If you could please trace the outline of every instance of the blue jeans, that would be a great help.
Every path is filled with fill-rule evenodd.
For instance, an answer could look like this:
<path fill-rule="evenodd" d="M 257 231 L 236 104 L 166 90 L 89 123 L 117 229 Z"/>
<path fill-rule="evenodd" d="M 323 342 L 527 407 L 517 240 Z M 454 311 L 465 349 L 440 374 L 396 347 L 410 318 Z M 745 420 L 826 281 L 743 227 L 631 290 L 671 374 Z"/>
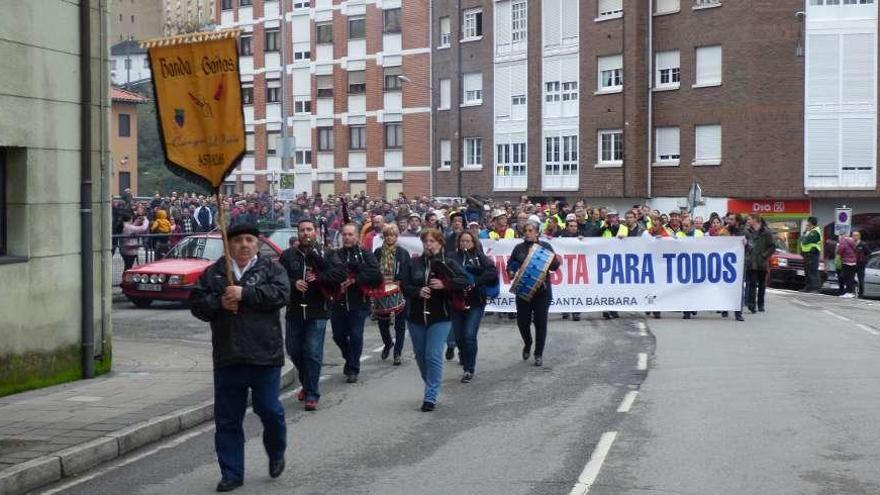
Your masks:
<path fill-rule="evenodd" d="M 285 340 L 287 351 L 298 373 L 299 379 L 305 394 L 305 400 L 319 400 L 320 396 L 319 389 L 319 380 L 321 372 L 326 325 L 327 319 L 315 319 L 303 320 L 297 311 L 288 311 L 286 317 L 286 336 Z"/>
<path fill-rule="evenodd" d="M 474 373 L 478 347 L 477 338 L 479 327 L 484 311 L 484 306 L 475 305 L 466 311 L 453 313 L 451 322 L 462 363 L 465 372 Z"/>
<path fill-rule="evenodd" d="M 283 458 L 286 448 L 286 427 L 283 408 L 279 400 L 281 367 L 242 365 L 236 365 L 214 369 L 215 421 L 215 448 L 223 479 L 232 480 L 244 480 L 244 448 L 245 444 L 243 422 L 247 406 L 248 390 L 251 389 L 253 410 L 261 419 L 263 426 L 263 445 L 271 461 Z"/>
<path fill-rule="evenodd" d="M 363 348 L 363 337 L 365 322 L 369 312 L 368 308 L 347 311 L 343 308 L 335 307 L 331 314 L 332 336 L 334 341 L 339 348 L 345 361 L 344 370 L 344 375 L 358 375 L 360 371 L 360 359 Z"/>
<path fill-rule="evenodd" d="M 415 355 L 421 376 L 425 384 L 424 397 L 424 402 L 436 403 L 441 387 L 443 375 L 444 355 L 446 340 L 451 328 L 451 321 L 443 321 L 427 326 L 409 321 L 408 325 Z"/>

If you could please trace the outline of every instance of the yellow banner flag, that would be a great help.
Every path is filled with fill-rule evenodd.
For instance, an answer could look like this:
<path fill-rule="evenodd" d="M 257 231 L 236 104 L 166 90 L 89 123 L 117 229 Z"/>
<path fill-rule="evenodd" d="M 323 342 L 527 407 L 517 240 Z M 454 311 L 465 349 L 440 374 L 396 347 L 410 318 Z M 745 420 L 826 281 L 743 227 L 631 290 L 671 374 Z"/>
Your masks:
<path fill-rule="evenodd" d="M 230 171 L 238 164 L 245 152 L 244 122 L 241 98 L 238 51 L 238 29 L 210 33 L 198 33 L 146 41 L 143 46 L 148 49 L 162 140 L 168 166 L 174 172 L 191 180 L 204 183 L 215 190 L 219 188 Z"/>

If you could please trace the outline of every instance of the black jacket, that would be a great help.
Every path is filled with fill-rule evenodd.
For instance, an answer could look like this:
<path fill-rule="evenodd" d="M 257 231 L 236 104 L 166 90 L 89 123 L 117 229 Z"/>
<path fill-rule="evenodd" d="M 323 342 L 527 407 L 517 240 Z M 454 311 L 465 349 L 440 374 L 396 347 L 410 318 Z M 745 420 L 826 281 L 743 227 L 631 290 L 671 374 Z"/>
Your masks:
<path fill-rule="evenodd" d="M 480 288 L 483 287 L 491 287 L 499 284 L 499 276 L 497 268 L 493 262 L 482 252 L 475 248 L 467 252 L 459 250 L 452 256 L 454 260 L 461 264 L 466 273 L 470 275 L 474 280 L 474 288 L 468 292 L 468 302 L 470 306 L 485 306 L 487 301 Z"/>
<path fill-rule="evenodd" d="M 289 248 L 282 253 L 279 262 L 286 271 L 289 278 L 291 287 L 288 310 L 303 320 L 329 318 L 331 301 L 330 297 L 336 290 L 339 284 L 345 280 L 347 276 L 346 269 L 339 260 L 338 254 L 332 250 L 310 249 L 304 252 L 298 248 Z M 317 282 L 309 284 L 308 290 L 304 293 L 296 289 L 296 282 L 305 279 L 306 270 L 311 270 L 317 275 Z"/>
<path fill-rule="evenodd" d="M 398 245 L 395 248 L 395 259 L 393 279 L 395 281 L 404 281 L 408 275 L 412 262 L 412 258 L 408 251 Z M 373 254 L 379 267 L 380 273 L 384 277 L 384 273 L 382 273 L 382 262 L 381 258 L 382 254 L 382 247 L 375 249 Z"/>
<path fill-rule="evenodd" d="M 430 326 L 435 323 L 450 320 L 452 291 L 465 289 L 468 284 L 468 280 L 459 262 L 446 256 L 445 252 L 433 257 L 426 257 L 424 254 L 412 260 L 411 268 L 408 276 L 403 284 L 403 291 L 407 300 L 408 320 L 417 324 Z M 442 291 L 434 290 L 430 299 L 422 299 L 419 294 L 422 288 L 426 287 L 431 276 L 431 266 L 434 259 L 444 262 L 452 273 L 452 279 L 446 281 L 447 288 Z"/>
<path fill-rule="evenodd" d="M 369 251 L 357 246 L 352 248 L 341 248 L 338 252 L 340 260 L 344 267 L 346 278 L 353 274 L 355 278 L 355 284 L 351 285 L 336 301 L 336 307 L 348 311 L 369 308 L 370 302 L 369 298 L 361 288 L 366 287 L 374 287 L 382 281 L 382 277 L 376 257 Z"/>
<path fill-rule="evenodd" d="M 515 246 L 507 263 L 506 271 L 515 273 L 519 270 L 526 258 L 534 242 L 525 241 Z M 548 291 L 548 296 L 552 297 L 552 291 L 549 273 L 544 281 L 543 286 L 534 293 L 539 294 L 544 290 Z M 554 272 L 558 269 L 560 264 L 557 257 L 551 262 L 549 270 Z M 537 241 L 540 246 L 552 252 L 555 252 L 550 244 L 545 241 Z"/>
<path fill-rule="evenodd" d="M 288 278 L 281 267 L 269 258 L 259 255 L 256 264 L 248 270 L 236 284 L 243 287 L 242 297 L 237 315 L 222 308 L 221 300 L 227 286 L 225 257 L 210 266 L 199 279 L 189 298 L 189 303 L 193 316 L 210 323 L 212 332 L 213 360 L 215 368 L 234 365 L 283 366 L 284 362 L 284 347 L 280 317 L 280 310 L 288 301 L 290 290 Z"/>

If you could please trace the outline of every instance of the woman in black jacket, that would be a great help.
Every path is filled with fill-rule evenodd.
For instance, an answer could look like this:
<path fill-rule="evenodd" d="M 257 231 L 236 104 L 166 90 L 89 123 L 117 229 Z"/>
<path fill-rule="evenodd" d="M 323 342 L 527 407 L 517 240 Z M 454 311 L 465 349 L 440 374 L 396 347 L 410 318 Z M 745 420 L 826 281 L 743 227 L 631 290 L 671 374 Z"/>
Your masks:
<path fill-rule="evenodd" d="M 383 245 L 374 251 L 375 257 L 378 261 L 385 283 L 402 283 L 409 271 L 411 262 L 411 256 L 406 250 L 398 245 L 399 230 L 396 224 L 391 223 L 384 226 L 382 230 L 383 238 Z M 378 318 L 378 326 L 384 346 L 381 355 L 381 360 L 386 360 L 393 346 L 393 365 L 401 365 L 401 357 L 405 340 L 406 325 L 405 320 L 407 311 L 403 310 L 392 318 Z M 392 342 L 390 331 L 392 320 L 395 328 L 395 337 Z"/>
<path fill-rule="evenodd" d="M 549 273 L 541 286 L 537 290 L 529 302 L 517 296 L 516 300 L 517 314 L 517 322 L 524 344 L 522 355 L 523 360 L 529 360 L 532 343 L 531 326 L 534 321 L 535 328 L 535 337 L 534 362 L 535 366 L 543 366 L 543 354 L 546 338 L 549 309 L 552 299 L 552 292 Z M 532 248 L 536 245 L 553 252 L 552 246 L 547 242 L 538 240 L 539 232 L 539 225 L 535 222 L 529 221 L 523 229 L 524 241 L 515 247 L 508 260 L 506 268 L 509 276 L 513 278 L 524 262 Z M 556 254 L 548 269 L 553 272 L 560 267 L 560 257 Z"/>
<path fill-rule="evenodd" d="M 453 291 L 461 291 L 467 287 L 468 281 L 460 263 L 446 256 L 444 249 L 444 238 L 438 229 L 424 229 L 420 235 L 424 250 L 423 254 L 413 260 L 410 272 L 404 283 L 404 293 L 408 300 L 408 324 L 417 363 L 425 385 L 422 411 L 433 411 L 440 391 L 443 373 L 445 343 L 451 327 L 452 301 Z"/>
<path fill-rule="evenodd" d="M 486 289 L 497 285 L 499 281 L 498 271 L 495 265 L 483 252 L 478 239 L 469 232 L 462 232 L 458 238 L 458 248 L 453 257 L 458 262 L 462 265 L 470 282 L 466 294 L 467 309 L 463 311 L 456 311 L 452 317 L 452 326 L 462 362 L 464 373 L 461 379 L 461 383 L 469 383 L 473 378 L 478 347 L 477 340 L 477 334 L 487 300 L 485 293 Z"/>

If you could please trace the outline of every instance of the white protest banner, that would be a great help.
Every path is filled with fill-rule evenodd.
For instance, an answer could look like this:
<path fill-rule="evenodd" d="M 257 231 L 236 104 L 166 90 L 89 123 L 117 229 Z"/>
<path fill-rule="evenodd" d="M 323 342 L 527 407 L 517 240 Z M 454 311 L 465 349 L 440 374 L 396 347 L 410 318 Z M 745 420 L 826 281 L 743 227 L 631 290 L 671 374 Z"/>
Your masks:
<path fill-rule="evenodd" d="M 742 237 L 711 237 L 679 239 L 665 238 L 658 239 L 637 237 L 622 239 L 555 239 L 549 242 L 561 259 L 560 269 L 548 275 L 554 292 L 550 312 L 639 311 L 735 311 L 741 310 L 744 260 L 744 246 Z M 498 266 L 501 277 L 501 295 L 487 304 L 486 311 L 516 312 L 515 296 L 509 292 L 511 279 L 506 272 L 506 263 L 513 249 L 521 240 L 482 241 L 484 252 Z M 399 237 L 399 244 L 415 256 L 422 252 L 421 242 L 416 237 Z M 379 247 L 382 241 L 377 237 L 374 246 Z"/>

